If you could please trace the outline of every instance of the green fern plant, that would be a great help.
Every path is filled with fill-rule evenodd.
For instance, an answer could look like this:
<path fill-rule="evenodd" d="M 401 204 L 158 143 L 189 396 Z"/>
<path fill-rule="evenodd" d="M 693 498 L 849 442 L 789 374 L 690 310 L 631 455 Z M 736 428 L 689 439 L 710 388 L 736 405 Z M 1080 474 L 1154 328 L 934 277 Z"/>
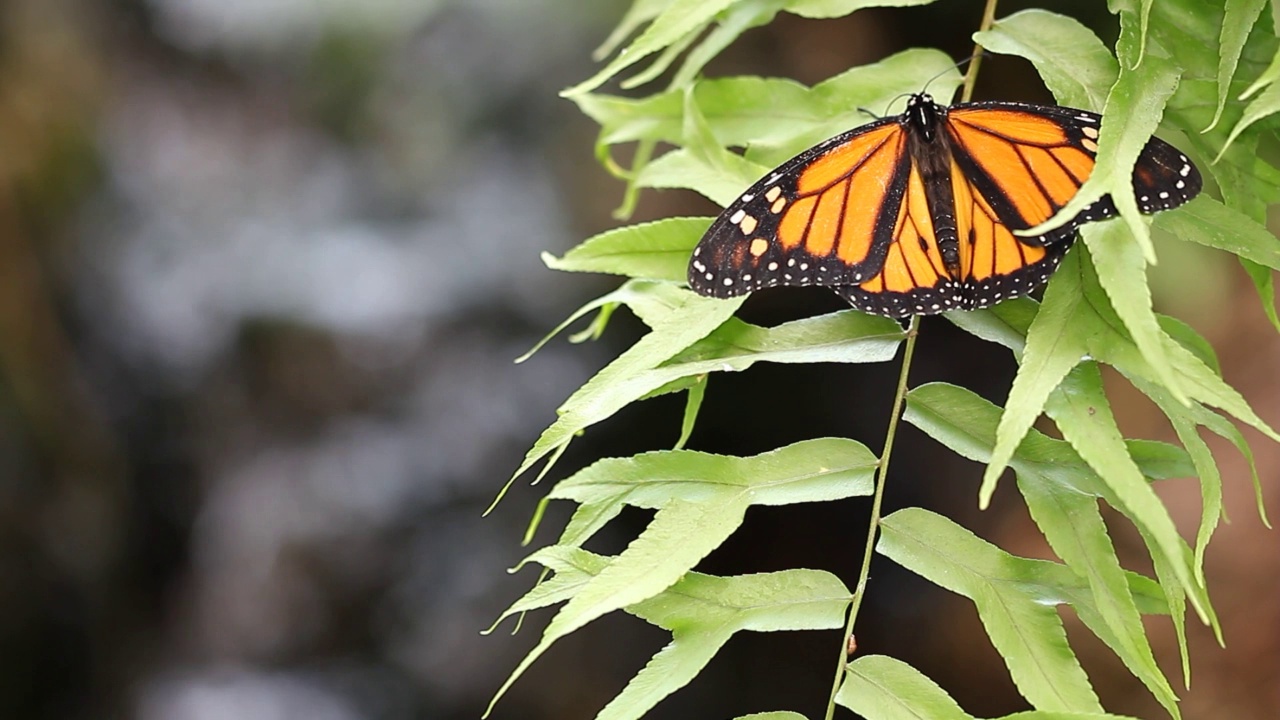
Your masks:
<path fill-rule="evenodd" d="M 1212 347 L 1185 323 L 1154 313 L 1145 274 L 1158 238 L 1172 237 L 1238 255 L 1277 329 L 1272 271 L 1280 268 L 1280 242 L 1262 226 L 1267 206 L 1280 200 L 1280 169 L 1258 155 L 1258 141 L 1274 135 L 1280 106 L 1280 8 L 1263 0 L 1111 0 L 1121 30 L 1114 51 L 1070 17 L 1034 9 L 996 20 L 993 0 L 974 39 L 987 52 L 1029 59 L 1060 104 L 1104 112 L 1096 170 L 1059 220 L 1109 192 L 1122 217 L 1086 226 L 1039 301 L 1019 299 L 986 310 L 946 314 L 957 327 L 1012 351 L 1020 366 L 1003 409 L 961 387 L 937 383 L 908 389 L 907 374 L 918 328 L 846 310 L 765 329 L 733 317 L 742 301 L 701 298 L 682 286 L 689 255 L 711 218 L 672 218 L 611 230 L 546 263 L 559 271 L 616 273 L 627 278 L 620 288 L 584 306 L 552 334 L 595 312 L 575 342 L 600 336 L 616 308 L 628 307 L 650 330 L 568 399 L 516 471 L 513 480 L 545 460 L 544 474 L 574 437 L 633 402 L 668 393 L 687 393 L 677 448 L 598 461 L 556 484 L 543 501 L 568 500 L 577 507 L 557 541 L 525 559 L 544 568 L 540 580 L 503 618 L 562 603 L 535 646 L 498 692 L 498 698 L 551 644 L 606 614 L 621 610 L 671 632 L 672 639 L 596 717 L 611 720 L 638 718 L 688 682 L 736 632 L 843 628 L 840 648 L 854 630 L 873 552 L 969 599 L 1031 710 L 1018 718 L 1108 717 L 1070 646 L 1055 605 L 1066 604 L 1176 719 L 1179 698 L 1155 660 L 1141 616 L 1169 615 L 1182 645 L 1183 685 L 1190 683 L 1184 627 L 1187 610 L 1218 631 L 1203 572 L 1204 551 L 1222 515 L 1221 476 L 1200 429 L 1225 437 L 1252 463 L 1251 451 L 1233 419 L 1280 438 L 1222 378 Z M 597 157 L 628 186 L 620 215 L 626 216 L 642 188 L 692 189 L 723 205 L 777 163 L 857 122 L 853 108 L 880 106 L 931 81 L 943 98 L 963 82 L 950 57 L 932 49 L 909 50 L 808 87 L 778 77 L 701 78 L 706 63 L 744 32 L 786 12 L 812 18 L 838 17 L 868 6 L 921 5 L 929 0 L 637 0 L 599 54 L 613 57 L 597 75 L 564 93 L 601 126 Z M 885 451 L 880 458 L 853 439 L 808 440 L 752 457 L 725 457 L 684 449 L 712 375 L 746 370 L 755 363 L 888 363 L 903 345 L 905 355 Z M 987 464 L 978 498 L 985 507 L 1007 467 L 1058 562 L 1015 557 L 937 513 L 911 508 L 879 517 L 893 438 L 900 416 L 961 456 Z M 830 573 L 804 569 L 730 577 L 703 575 L 694 568 L 738 528 L 748 507 L 836 500 L 854 496 L 873 496 L 866 558 L 853 591 Z M 882 655 L 845 661 L 841 654 L 826 717 L 840 705 L 868 718 L 971 718 L 943 690 L 908 664 Z M 1218 190 L 1152 219 L 1138 214 L 1128 179 L 1138 152 L 1159 126 L 1196 159 Z M 1113 367 L 1168 415 L 1182 446 L 1122 438 L 1102 386 L 1101 365 Z M 1198 477 L 1204 508 L 1194 541 L 1181 538 L 1151 483 L 1178 477 Z M 1155 579 L 1122 568 L 1100 512 L 1105 503 L 1135 526 L 1151 556 Z M 594 555 L 582 546 L 627 505 L 656 511 L 647 527 L 616 556 Z M 629 69 L 624 89 L 671 77 L 666 89 L 638 99 L 601 94 L 597 88 Z M 1031 426 L 1044 413 L 1064 438 L 1049 438 Z M 611 149 L 635 144 L 631 167 L 613 162 Z M 797 720 L 802 715 L 782 710 L 749 716 L 758 720 Z M 976 59 L 968 70 L 968 90 L 979 69 Z"/>

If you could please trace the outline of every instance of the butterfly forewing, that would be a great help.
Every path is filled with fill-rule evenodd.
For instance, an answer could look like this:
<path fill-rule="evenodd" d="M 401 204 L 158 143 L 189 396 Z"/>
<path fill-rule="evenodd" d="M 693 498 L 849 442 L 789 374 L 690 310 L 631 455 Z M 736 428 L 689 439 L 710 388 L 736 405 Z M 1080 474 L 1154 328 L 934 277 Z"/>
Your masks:
<path fill-rule="evenodd" d="M 715 221 L 695 249 L 687 274 L 691 287 L 703 294 L 725 298 L 776 285 L 837 285 L 860 281 L 879 269 L 892 228 L 884 225 L 885 215 L 892 221 L 905 184 L 904 134 L 896 119 L 886 119 L 838 136 L 788 161 L 743 193 Z"/>

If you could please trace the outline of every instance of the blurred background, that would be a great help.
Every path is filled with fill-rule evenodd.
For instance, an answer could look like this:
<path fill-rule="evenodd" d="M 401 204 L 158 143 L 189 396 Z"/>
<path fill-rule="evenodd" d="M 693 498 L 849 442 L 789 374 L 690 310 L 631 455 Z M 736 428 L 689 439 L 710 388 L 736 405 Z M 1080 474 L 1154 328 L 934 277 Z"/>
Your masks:
<path fill-rule="evenodd" d="M 511 361 L 578 305 L 616 285 L 616 279 L 551 273 L 537 259 L 609 227 L 623 188 L 593 161 L 594 127 L 556 92 L 593 72 L 590 54 L 627 7 L 623 0 L 4 0 L 0 5 L 0 718 L 190 720 L 474 719 L 546 622 L 536 615 L 519 635 L 479 633 L 534 582 L 535 572 L 506 573 L 528 550 L 518 543 L 544 486 L 520 482 L 488 519 L 480 515 L 564 398 L 640 333 L 639 323 L 618 316 L 601 342 L 577 347 L 558 339 L 522 366 Z M 1280 542 L 1258 522 L 1241 458 L 1219 444 L 1232 523 L 1211 548 L 1207 571 L 1228 644 L 1223 651 L 1201 627 L 1190 630 L 1196 684 L 1186 703 L 1187 717 L 1277 718 L 1280 702 Z M 762 367 L 713 381 L 692 448 L 751 454 L 816 435 L 851 435 L 879 452 L 897 368 Z M 980 717 L 1023 708 L 968 603 L 880 561 L 858 633 L 860 652 L 886 652 L 916 664 Z M 820 22 L 788 17 L 748 34 L 707 72 L 777 74 L 811 83 L 911 45 L 932 45 L 963 58 L 982 9 L 976 0 Z M 1280 343 L 1231 257 L 1170 245 L 1153 280 L 1161 307 L 1188 320 L 1216 344 L 1227 376 L 1271 424 L 1280 424 Z M 779 708 L 820 715 L 840 641 L 832 632 L 736 638 L 693 685 L 662 704 L 652 718 L 724 717 Z M 501 702 L 495 719 L 591 718 L 665 641 L 663 633 L 627 616 L 606 618 L 559 644 Z M 819 566 L 854 580 L 867 505 L 856 500 L 827 506 L 753 509 L 742 531 L 703 566 L 718 574 Z M 895 464 L 887 505 L 932 507 L 1018 554 L 1046 553 L 1009 484 L 986 514 L 973 507 L 979 470 L 907 428 Z M 951 380 L 1000 401 L 1014 372 L 1007 353 L 928 320 L 912 381 Z M 601 456 L 671 446 L 683 400 L 665 397 L 630 408 L 574 444 L 549 481 Z M 1073 639 L 1109 708 L 1145 717 L 1161 716 L 1146 692 L 1065 612 Z M 837 308 L 831 293 L 791 289 L 751 299 L 746 315 L 772 324 Z M 985 65 L 978 97 L 1048 100 L 1027 66 L 1001 59 Z M 1116 382 L 1117 410 L 1129 434 L 1170 440 L 1173 433 L 1146 402 Z M 681 193 L 648 193 L 637 218 L 714 212 L 708 201 Z M 1200 505 L 1191 481 L 1160 488 L 1189 535 Z M 1273 509 L 1280 494 L 1278 449 L 1251 434 Z M 646 522 L 642 513 L 620 517 L 594 549 L 614 552 Z M 1167 620 L 1149 624 L 1165 672 L 1180 676 Z M 1146 569 L 1140 543 L 1121 521 L 1112 526 L 1132 568 Z M 535 544 L 552 541 L 568 509 L 554 506 Z M 1113 38 L 1102 7 L 1080 19 Z"/>

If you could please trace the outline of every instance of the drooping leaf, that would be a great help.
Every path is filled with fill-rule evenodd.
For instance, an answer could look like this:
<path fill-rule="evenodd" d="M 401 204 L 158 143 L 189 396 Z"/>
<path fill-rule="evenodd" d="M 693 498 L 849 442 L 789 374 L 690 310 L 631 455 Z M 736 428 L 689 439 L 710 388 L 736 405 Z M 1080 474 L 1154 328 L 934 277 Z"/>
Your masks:
<path fill-rule="evenodd" d="M 656 372 L 659 365 L 704 337 L 730 317 L 744 299 L 719 300 L 704 298 L 682 290 L 679 303 L 653 322 L 652 330 L 575 392 L 558 410 L 558 418 L 536 441 L 512 477 L 513 481 L 550 453 L 566 446 L 573 436 L 587 427 L 608 417 L 624 406 L 675 379 L 691 373 Z"/>
<path fill-rule="evenodd" d="M 591 91 L 622 71 L 671 45 L 679 42 L 691 34 L 699 32 L 712 22 L 718 13 L 733 4 L 736 0 L 709 0 L 694 2 L 687 0 L 675 0 L 654 17 L 646 29 L 624 50 L 592 77 L 564 91 L 562 95 L 571 97 Z"/>
<path fill-rule="evenodd" d="M 1058 585 L 1081 585 L 1080 578 L 1064 566 L 1044 561 L 1015 558 L 941 516 L 916 507 L 897 511 L 881 521 L 882 535 L 876 549 L 882 554 L 923 577 L 974 602 L 990 640 L 1002 656 L 1018 690 L 1038 710 L 1102 713 L 1102 708 L 1082 668 L 1068 644 L 1062 622 L 1052 604 L 1062 601 Z"/>
<path fill-rule="evenodd" d="M 1230 89 L 1231 84 L 1250 30 L 1258 18 L 1267 0 L 1225 0 L 1225 17 L 1222 27 L 1220 41 L 1220 54 L 1218 74 L 1218 100 L 1213 120 L 1205 131 L 1211 130 L 1221 117 Z"/>
<path fill-rule="evenodd" d="M 1178 86 L 1179 70 L 1164 58 L 1152 57 L 1135 67 L 1122 66 L 1118 77 L 1108 94 L 1099 131 L 1096 163 L 1088 179 L 1071 199 L 1053 217 L 1036 227 L 1019 233 L 1023 235 L 1038 235 L 1060 226 L 1082 213 L 1087 207 L 1105 195 L 1110 195 L 1119 213 L 1149 262 L 1155 262 L 1155 254 L 1146 223 L 1139 212 L 1132 184 L 1133 168 L 1143 148 L 1158 126 L 1166 105 Z M 1123 19 L 1128 15 L 1122 13 L 1120 46 L 1132 38 L 1137 29 Z"/>
<path fill-rule="evenodd" d="M 1020 353 L 1020 368 L 1014 380 L 997 433 L 997 442 L 984 477 L 979 497 L 980 506 L 985 508 L 994 494 L 996 483 L 1018 445 L 1041 413 L 1050 394 L 1076 364 L 1082 361 L 1087 350 L 1087 338 L 1098 331 L 1094 324 L 1081 320 L 1089 315 L 1079 268 L 1079 248 L 1074 248 L 1065 258 L 1046 289 L 1043 302 L 1025 334 L 1025 342 Z"/>
<path fill-rule="evenodd" d="M 1183 240 L 1226 251 L 1273 270 L 1280 270 L 1280 240 L 1263 226 L 1241 213 L 1210 197 L 1200 196 L 1174 212 L 1161 213 L 1155 217 L 1154 228 L 1170 233 Z"/>
<path fill-rule="evenodd" d="M 1118 76 L 1119 66 L 1113 55 L 1093 32 L 1073 18 L 1039 9 L 1029 9 L 998 20 L 991 30 L 974 34 L 974 40 L 990 52 L 1020 56 L 1032 62 L 1041 78 L 1059 103 L 1065 106 L 1097 111 L 1104 107 L 1108 92 Z"/>
<path fill-rule="evenodd" d="M 1233 144 L 1240 135 L 1256 122 L 1280 112 L 1280 85 L 1272 83 L 1265 88 L 1257 97 L 1253 99 L 1245 109 L 1241 118 L 1233 127 L 1216 160 L 1221 158 L 1223 153 Z"/>
<path fill-rule="evenodd" d="M 694 101 L 720 145 L 760 148 L 748 154 L 751 161 L 768 166 L 776 165 L 809 146 L 870 119 L 858 110 L 859 106 L 879 112 L 895 97 L 905 92 L 917 91 L 935 75 L 944 75 L 931 85 L 941 94 L 955 87 L 958 78 L 951 59 L 937 50 L 914 49 L 898 53 L 872 65 L 855 67 L 810 87 L 785 78 L 735 77 L 701 80 L 694 87 Z M 606 146 L 646 139 L 680 145 L 685 137 L 684 118 L 684 89 L 674 89 L 637 100 L 589 93 L 571 98 L 581 110 L 602 125 L 599 142 Z"/>
<path fill-rule="evenodd" d="M 651 222 L 627 226 L 598 234 L 571 249 L 559 258 L 544 254 L 544 263 L 552 269 L 574 272 L 594 272 L 624 275 L 630 277 L 684 283 L 689 257 L 692 249 L 710 225 L 712 218 L 696 217 L 673 217 Z"/>
<path fill-rule="evenodd" d="M 1139 351 L 1159 377 L 1161 382 L 1179 400 L 1185 401 L 1185 393 L 1180 386 L 1164 352 L 1164 340 L 1166 336 L 1155 315 L 1146 273 L 1147 261 L 1126 225 L 1114 222 L 1093 224 L 1081 228 L 1081 234 L 1093 260 L 1099 283 Z"/>
<path fill-rule="evenodd" d="M 965 713 L 945 691 L 917 670 L 900 661 L 886 656 L 871 655 L 859 658 L 848 665 L 848 673 L 836 699 L 840 704 L 870 720 L 977 720 L 971 715 Z M 1081 713 L 1035 710 L 1007 715 L 999 720 L 1134 720 L 1128 717 L 1102 713 Z"/>
<path fill-rule="evenodd" d="M 877 460 L 865 446 L 852 440 L 831 438 L 806 441 L 751 457 L 733 457 L 685 450 L 644 453 L 633 457 L 601 460 L 558 483 L 547 497 L 574 500 L 579 506 L 559 541 L 559 545 L 576 546 L 584 543 L 627 505 L 658 510 L 674 498 L 694 502 L 715 500 L 720 503 L 745 494 L 754 505 L 775 505 L 834 500 L 871 493 L 871 480 Z"/>
<path fill-rule="evenodd" d="M 684 149 L 678 149 L 666 153 L 644 167 L 635 180 L 637 187 L 665 189 L 688 189 L 699 193 L 721 206 L 726 206 L 745 189 L 768 171 L 768 167 L 756 163 L 736 154 L 726 153 L 718 166 L 713 166 L 700 156 Z"/>
<path fill-rule="evenodd" d="M 785 8 L 788 12 L 810 18 L 833 18 L 848 15 L 860 9 L 875 7 L 899 7 L 918 6 L 930 4 L 937 0 L 786 0 Z"/>
<path fill-rule="evenodd" d="M 690 571 L 668 587 L 622 608 L 627 612 L 673 633 L 673 638 L 597 717 L 612 720 L 635 720 L 692 679 L 735 633 L 745 630 L 757 632 L 840 628 L 850 592 L 833 574 L 813 570 L 788 570 L 733 577 L 718 577 Z M 529 558 L 555 572 L 509 608 L 500 619 L 562 602 L 569 601 L 544 632 L 543 644 L 549 644 L 565 611 L 609 575 L 626 554 L 611 558 L 570 547 L 552 546 L 537 552 Z M 490 704 L 489 711 L 510 684 L 510 679 Z M 513 680 L 534 656 L 533 652 L 512 676 Z"/>
<path fill-rule="evenodd" d="M 1059 557 L 1089 583 L 1091 603 L 1073 603 L 1082 620 L 1110 647 L 1174 717 L 1178 717 L 1177 698 L 1156 663 L 1141 621 L 1139 606 L 1129 588 L 1132 582 L 1120 565 L 1097 503 L 1100 498 L 1119 504 L 1115 496 L 1068 443 L 1046 437 L 1033 429 L 1019 446 L 1010 462 L 1017 475 L 1019 488 L 1034 519 Z M 963 456 L 983 463 L 990 457 L 1000 409 L 965 389 L 942 384 L 931 384 L 914 389 L 908 397 L 906 420 Z M 1186 453 L 1167 444 L 1130 441 L 1125 444 L 1146 478 L 1185 477 L 1194 473 Z M 1152 612 L 1152 602 L 1145 602 L 1146 612 Z"/>
<path fill-rule="evenodd" d="M 693 378 L 693 384 L 688 387 L 686 405 L 681 425 L 681 433 L 673 449 L 679 450 L 684 448 L 692 433 L 703 401 L 708 383 L 709 375 L 704 375 Z"/>

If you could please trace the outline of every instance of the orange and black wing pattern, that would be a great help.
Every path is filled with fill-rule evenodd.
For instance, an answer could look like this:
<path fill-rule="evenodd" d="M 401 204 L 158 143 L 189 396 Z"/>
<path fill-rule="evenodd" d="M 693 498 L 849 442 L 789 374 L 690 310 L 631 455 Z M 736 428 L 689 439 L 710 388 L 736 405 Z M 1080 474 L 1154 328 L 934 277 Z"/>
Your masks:
<path fill-rule="evenodd" d="M 869 313 L 893 317 L 933 314 L 949 310 L 980 308 L 1030 292 L 1048 279 L 1074 241 L 1074 231 L 1049 244 L 1016 236 L 968 176 L 961 172 L 953 160 L 949 179 L 954 203 L 954 231 L 943 230 L 930 212 L 920 172 L 913 168 L 890 246 L 880 272 L 863 282 L 832 288 L 854 307 Z M 948 267 L 941 254 L 947 240 L 938 240 L 944 232 L 958 248 L 956 267 Z"/>
<path fill-rule="evenodd" d="M 1116 215 L 1111 197 L 1102 197 L 1065 225 L 1036 238 L 1015 235 L 1050 218 L 1072 198 L 1093 171 L 1101 118 L 1097 114 L 1068 108 L 999 102 L 968 103 L 946 108 L 919 94 L 900 118 L 879 121 L 827 141 L 788 162 L 755 185 L 717 219 L 693 253 L 689 273 L 690 286 L 704 294 L 727 297 L 774 285 L 827 285 L 862 311 L 894 317 L 978 308 L 1026 294 L 1046 281 L 1074 241 L 1079 224 Z M 1133 173 L 1134 192 L 1143 213 L 1177 207 L 1200 192 L 1202 181 L 1193 164 L 1173 146 L 1153 137 L 1140 155 Z"/>
<path fill-rule="evenodd" d="M 960 169 L 990 202 L 1004 224 L 1019 231 L 1042 223 L 1063 207 L 1087 179 L 1094 167 L 1101 116 L 1092 112 L 1057 106 L 1044 106 L 1007 102 L 977 102 L 950 107 L 946 122 L 951 148 Z M 1199 193 L 1203 184 L 1197 169 L 1185 155 L 1166 142 L 1153 137 L 1147 142 L 1135 165 L 1132 178 L 1140 212 L 1151 213 L 1179 206 Z M 1074 230 L 1083 223 L 1113 216 L 1117 213 L 1110 197 L 1104 197 L 1070 222 L 1038 239 L 1043 244 L 1074 234 Z"/>
<path fill-rule="evenodd" d="M 835 137 L 795 157 L 749 188 L 715 220 L 695 249 L 689 265 L 688 281 L 693 289 L 706 296 L 729 297 L 776 285 L 842 285 L 859 282 L 879 272 L 890 241 L 910 163 L 906 151 L 906 133 L 896 118 L 886 118 Z"/>
<path fill-rule="evenodd" d="M 951 107 L 943 124 L 950 152 L 949 181 L 959 262 L 951 275 L 938 265 L 933 249 L 950 239 L 930 231 L 933 218 L 941 213 L 927 205 L 914 169 L 895 234 L 880 273 L 862 282 L 833 289 L 854 306 L 867 312 L 895 317 L 984 307 L 1031 292 L 1047 280 L 1072 244 L 1080 224 L 1116 215 L 1111 197 L 1102 197 L 1065 225 L 1038 237 L 1022 237 L 1014 234 L 1048 220 L 1072 198 L 1094 169 L 1100 115 L 1070 108 L 991 102 Z M 1149 213 L 1179 206 L 1200 192 L 1202 181 L 1193 164 L 1178 149 L 1155 137 L 1144 148 L 1132 174 L 1139 210 Z"/>

